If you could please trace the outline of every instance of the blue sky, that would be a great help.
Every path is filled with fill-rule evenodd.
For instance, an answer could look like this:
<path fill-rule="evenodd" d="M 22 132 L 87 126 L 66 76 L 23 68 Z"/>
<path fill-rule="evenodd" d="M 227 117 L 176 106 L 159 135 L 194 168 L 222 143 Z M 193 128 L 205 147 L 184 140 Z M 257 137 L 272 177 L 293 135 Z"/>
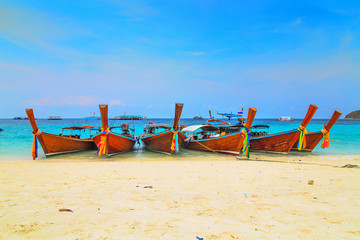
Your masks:
<path fill-rule="evenodd" d="M 360 109 L 360 1 L 265 1 L 159 0 L 154 1 L 136 0 L 129 1 L 113 0 L 63 1 L 18 0 L 0 1 L 0 119 L 25 115 L 24 108 L 33 107 L 37 117 L 46 117 L 50 115 L 60 115 L 64 117 L 83 117 L 98 111 L 98 103 L 109 103 L 111 116 L 124 113 L 145 115 L 149 117 L 173 117 L 174 102 L 184 102 L 183 117 L 192 117 L 199 114 L 207 117 L 209 109 L 222 112 L 254 107 L 258 109 L 257 117 L 262 118 L 284 116 L 303 117 L 310 102 L 320 107 L 314 118 L 329 118 L 336 109 L 346 114 L 353 110 Z"/>

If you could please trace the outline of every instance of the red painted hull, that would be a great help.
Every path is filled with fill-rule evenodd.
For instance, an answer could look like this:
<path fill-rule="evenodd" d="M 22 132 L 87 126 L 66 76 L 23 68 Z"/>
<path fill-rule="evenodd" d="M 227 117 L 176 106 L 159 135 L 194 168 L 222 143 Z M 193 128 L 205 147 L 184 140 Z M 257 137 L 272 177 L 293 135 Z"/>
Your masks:
<path fill-rule="evenodd" d="M 272 152 L 277 153 L 288 153 L 291 149 L 295 142 L 298 140 L 300 133 L 301 132 L 296 129 L 290 131 L 274 134 L 272 134 L 260 137 L 251 137 L 250 140 L 250 151 Z"/>
<path fill-rule="evenodd" d="M 174 152 L 171 150 L 171 146 L 173 138 L 174 133 L 170 130 L 171 131 L 166 131 L 163 133 L 148 136 L 144 135 L 140 138 L 146 148 L 152 151 L 166 153 L 171 154 Z M 183 133 L 179 132 L 178 135 L 178 146 L 181 146 L 186 137 Z"/>
<path fill-rule="evenodd" d="M 86 139 L 78 139 L 61 136 L 56 135 L 43 132 L 37 136 L 38 139 L 44 151 L 46 156 L 58 154 L 65 153 L 80 151 L 86 150 L 89 149 L 96 149 L 96 146 L 92 140 Z"/>
<path fill-rule="evenodd" d="M 107 141 L 108 148 L 107 149 L 106 155 L 108 156 L 113 155 L 119 153 L 123 153 L 132 150 L 136 142 L 136 140 L 131 138 L 112 133 L 109 133 L 107 136 L 108 140 Z M 94 135 L 93 140 L 97 147 L 98 143 L 101 141 L 101 134 L 99 134 L 95 136 Z"/>
<path fill-rule="evenodd" d="M 241 142 L 243 139 L 240 135 L 240 133 L 241 132 L 221 137 L 217 137 L 213 138 L 198 140 L 185 141 L 182 146 L 188 149 L 195 150 L 211 152 L 223 153 L 227 154 L 238 155 L 242 146 Z"/>
<path fill-rule="evenodd" d="M 313 150 L 322 139 L 323 138 L 323 134 L 319 131 L 315 131 L 317 132 L 310 132 L 306 134 L 306 147 L 305 145 L 304 149 L 300 150 L 297 149 L 298 145 L 298 141 L 296 141 L 291 150 L 293 151 L 310 152 Z"/>

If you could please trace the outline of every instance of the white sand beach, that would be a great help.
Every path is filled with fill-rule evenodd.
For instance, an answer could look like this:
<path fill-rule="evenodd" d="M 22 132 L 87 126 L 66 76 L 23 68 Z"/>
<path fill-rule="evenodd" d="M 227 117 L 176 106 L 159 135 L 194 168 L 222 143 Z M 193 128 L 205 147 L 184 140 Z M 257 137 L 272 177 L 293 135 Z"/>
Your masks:
<path fill-rule="evenodd" d="M 360 239 L 360 168 L 340 168 L 347 164 L 360 164 L 360 156 L 339 157 L 335 156 L 309 157 L 301 156 L 253 155 L 254 160 L 261 160 L 265 159 L 279 162 L 237 160 L 233 157 L 218 155 L 212 157 L 177 159 L 172 158 L 156 159 L 134 159 L 94 161 L 81 161 L 61 159 L 17 160 L 0 162 L 0 239 L 172 239 L 234 239 Z M 59 208 L 73 210 L 60 212 Z"/>

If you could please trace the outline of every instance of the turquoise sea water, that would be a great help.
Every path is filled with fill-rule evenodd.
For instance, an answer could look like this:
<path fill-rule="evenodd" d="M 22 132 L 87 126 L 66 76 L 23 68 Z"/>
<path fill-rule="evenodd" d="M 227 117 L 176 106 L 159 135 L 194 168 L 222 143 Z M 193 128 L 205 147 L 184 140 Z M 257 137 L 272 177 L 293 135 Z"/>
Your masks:
<path fill-rule="evenodd" d="M 32 135 L 32 129 L 28 120 L 18 120 L 0 119 L 0 127 L 5 130 L 0 132 L 0 160 L 23 159 L 31 159 Z M 340 142 L 331 142 L 330 148 L 326 149 L 321 149 L 319 144 L 311 154 L 316 155 L 360 155 L 360 120 L 348 120 L 341 119 L 337 123 L 331 130 L 330 135 L 330 140 L 335 140 Z M 81 119 L 66 119 L 58 121 L 52 121 L 45 119 L 37 119 L 37 124 L 41 131 L 56 134 L 60 133 L 62 127 L 81 125 L 85 122 Z M 298 127 L 302 120 L 295 120 L 292 122 L 282 122 L 269 119 L 255 119 L 253 124 L 265 124 L 270 126 L 270 133 L 274 133 L 293 129 Z M 114 159 L 125 157 L 145 158 L 148 157 L 157 157 L 161 158 L 164 154 L 156 153 L 146 150 L 141 145 L 136 144 L 134 150 L 128 153 L 121 154 L 114 156 Z M 125 121 L 117 121 L 117 124 L 128 123 L 132 127 L 134 123 L 136 137 L 142 135 L 144 126 L 148 122 L 162 123 L 172 125 L 173 119 L 147 119 L 149 120 Z M 62 158 L 74 158 L 97 159 L 96 151 L 85 151 L 80 153 L 72 153 L 60 156 Z M 172 157 L 181 158 L 203 156 L 209 153 L 193 151 L 182 149 Z M 329 119 L 313 119 L 307 127 L 307 131 L 317 131 L 321 129 L 323 124 L 327 123 Z M 180 119 L 180 123 L 185 125 L 202 124 L 207 120 Z M 86 123 L 90 125 L 98 125 L 99 121 L 93 120 Z M 40 146 L 39 151 L 39 157 L 43 158 L 44 154 Z"/>

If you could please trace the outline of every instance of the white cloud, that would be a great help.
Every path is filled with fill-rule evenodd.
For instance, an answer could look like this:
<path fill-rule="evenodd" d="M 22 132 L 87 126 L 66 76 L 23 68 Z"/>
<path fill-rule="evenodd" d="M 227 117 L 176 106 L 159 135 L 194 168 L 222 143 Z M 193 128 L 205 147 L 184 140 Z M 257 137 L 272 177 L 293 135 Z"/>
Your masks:
<path fill-rule="evenodd" d="M 302 24 L 302 18 L 297 18 L 295 21 L 290 24 L 290 26 L 297 26 L 301 24 Z"/>
<path fill-rule="evenodd" d="M 92 96 L 71 96 L 63 95 L 57 98 L 56 98 L 49 96 L 43 97 L 38 99 L 34 99 L 26 101 L 24 101 L 24 104 L 28 104 L 38 106 L 67 106 L 71 105 L 84 106 L 92 106 L 96 104 L 96 97 Z"/>
<path fill-rule="evenodd" d="M 111 100 L 110 105 L 112 106 L 116 106 L 114 105 L 119 106 L 124 106 L 128 105 L 126 104 L 121 101 L 117 99 L 113 99 L 115 100 Z"/>
<path fill-rule="evenodd" d="M 200 51 L 196 52 L 188 52 L 188 55 L 193 56 L 200 56 L 205 54 L 205 52 L 201 52 Z"/>
<path fill-rule="evenodd" d="M 218 83 L 214 81 L 208 80 L 203 80 L 200 79 L 196 81 L 201 85 L 203 85 L 207 86 L 212 85 L 213 86 L 218 85 Z"/>
<path fill-rule="evenodd" d="M 0 37 L 12 43 L 36 53 L 47 54 L 54 54 L 58 57 L 66 59 L 72 59 L 76 56 L 83 56 L 84 54 L 77 50 L 69 48 L 56 42 L 68 39 L 75 36 L 89 36 L 94 34 L 89 30 L 82 27 L 77 23 L 75 21 L 64 16 L 59 17 L 30 8 L 7 5 L 0 2 Z"/>
<path fill-rule="evenodd" d="M 220 49 L 211 51 L 210 53 L 213 54 L 219 53 L 227 51 L 231 50 L 229 49 L 231 48 L 228 48 L 224 49 Z"/>
<path fill-rule="evenodd" d="M 188 52 L 185 54 L 192 56 L 197 56 L 206 55 L 215 54 L 227 51 L 231 50 L 229 49 L 231 48 L 226 48 L 224 49 L 219 49 L 206 52 L 204 51 L 196 51 Z"/>

